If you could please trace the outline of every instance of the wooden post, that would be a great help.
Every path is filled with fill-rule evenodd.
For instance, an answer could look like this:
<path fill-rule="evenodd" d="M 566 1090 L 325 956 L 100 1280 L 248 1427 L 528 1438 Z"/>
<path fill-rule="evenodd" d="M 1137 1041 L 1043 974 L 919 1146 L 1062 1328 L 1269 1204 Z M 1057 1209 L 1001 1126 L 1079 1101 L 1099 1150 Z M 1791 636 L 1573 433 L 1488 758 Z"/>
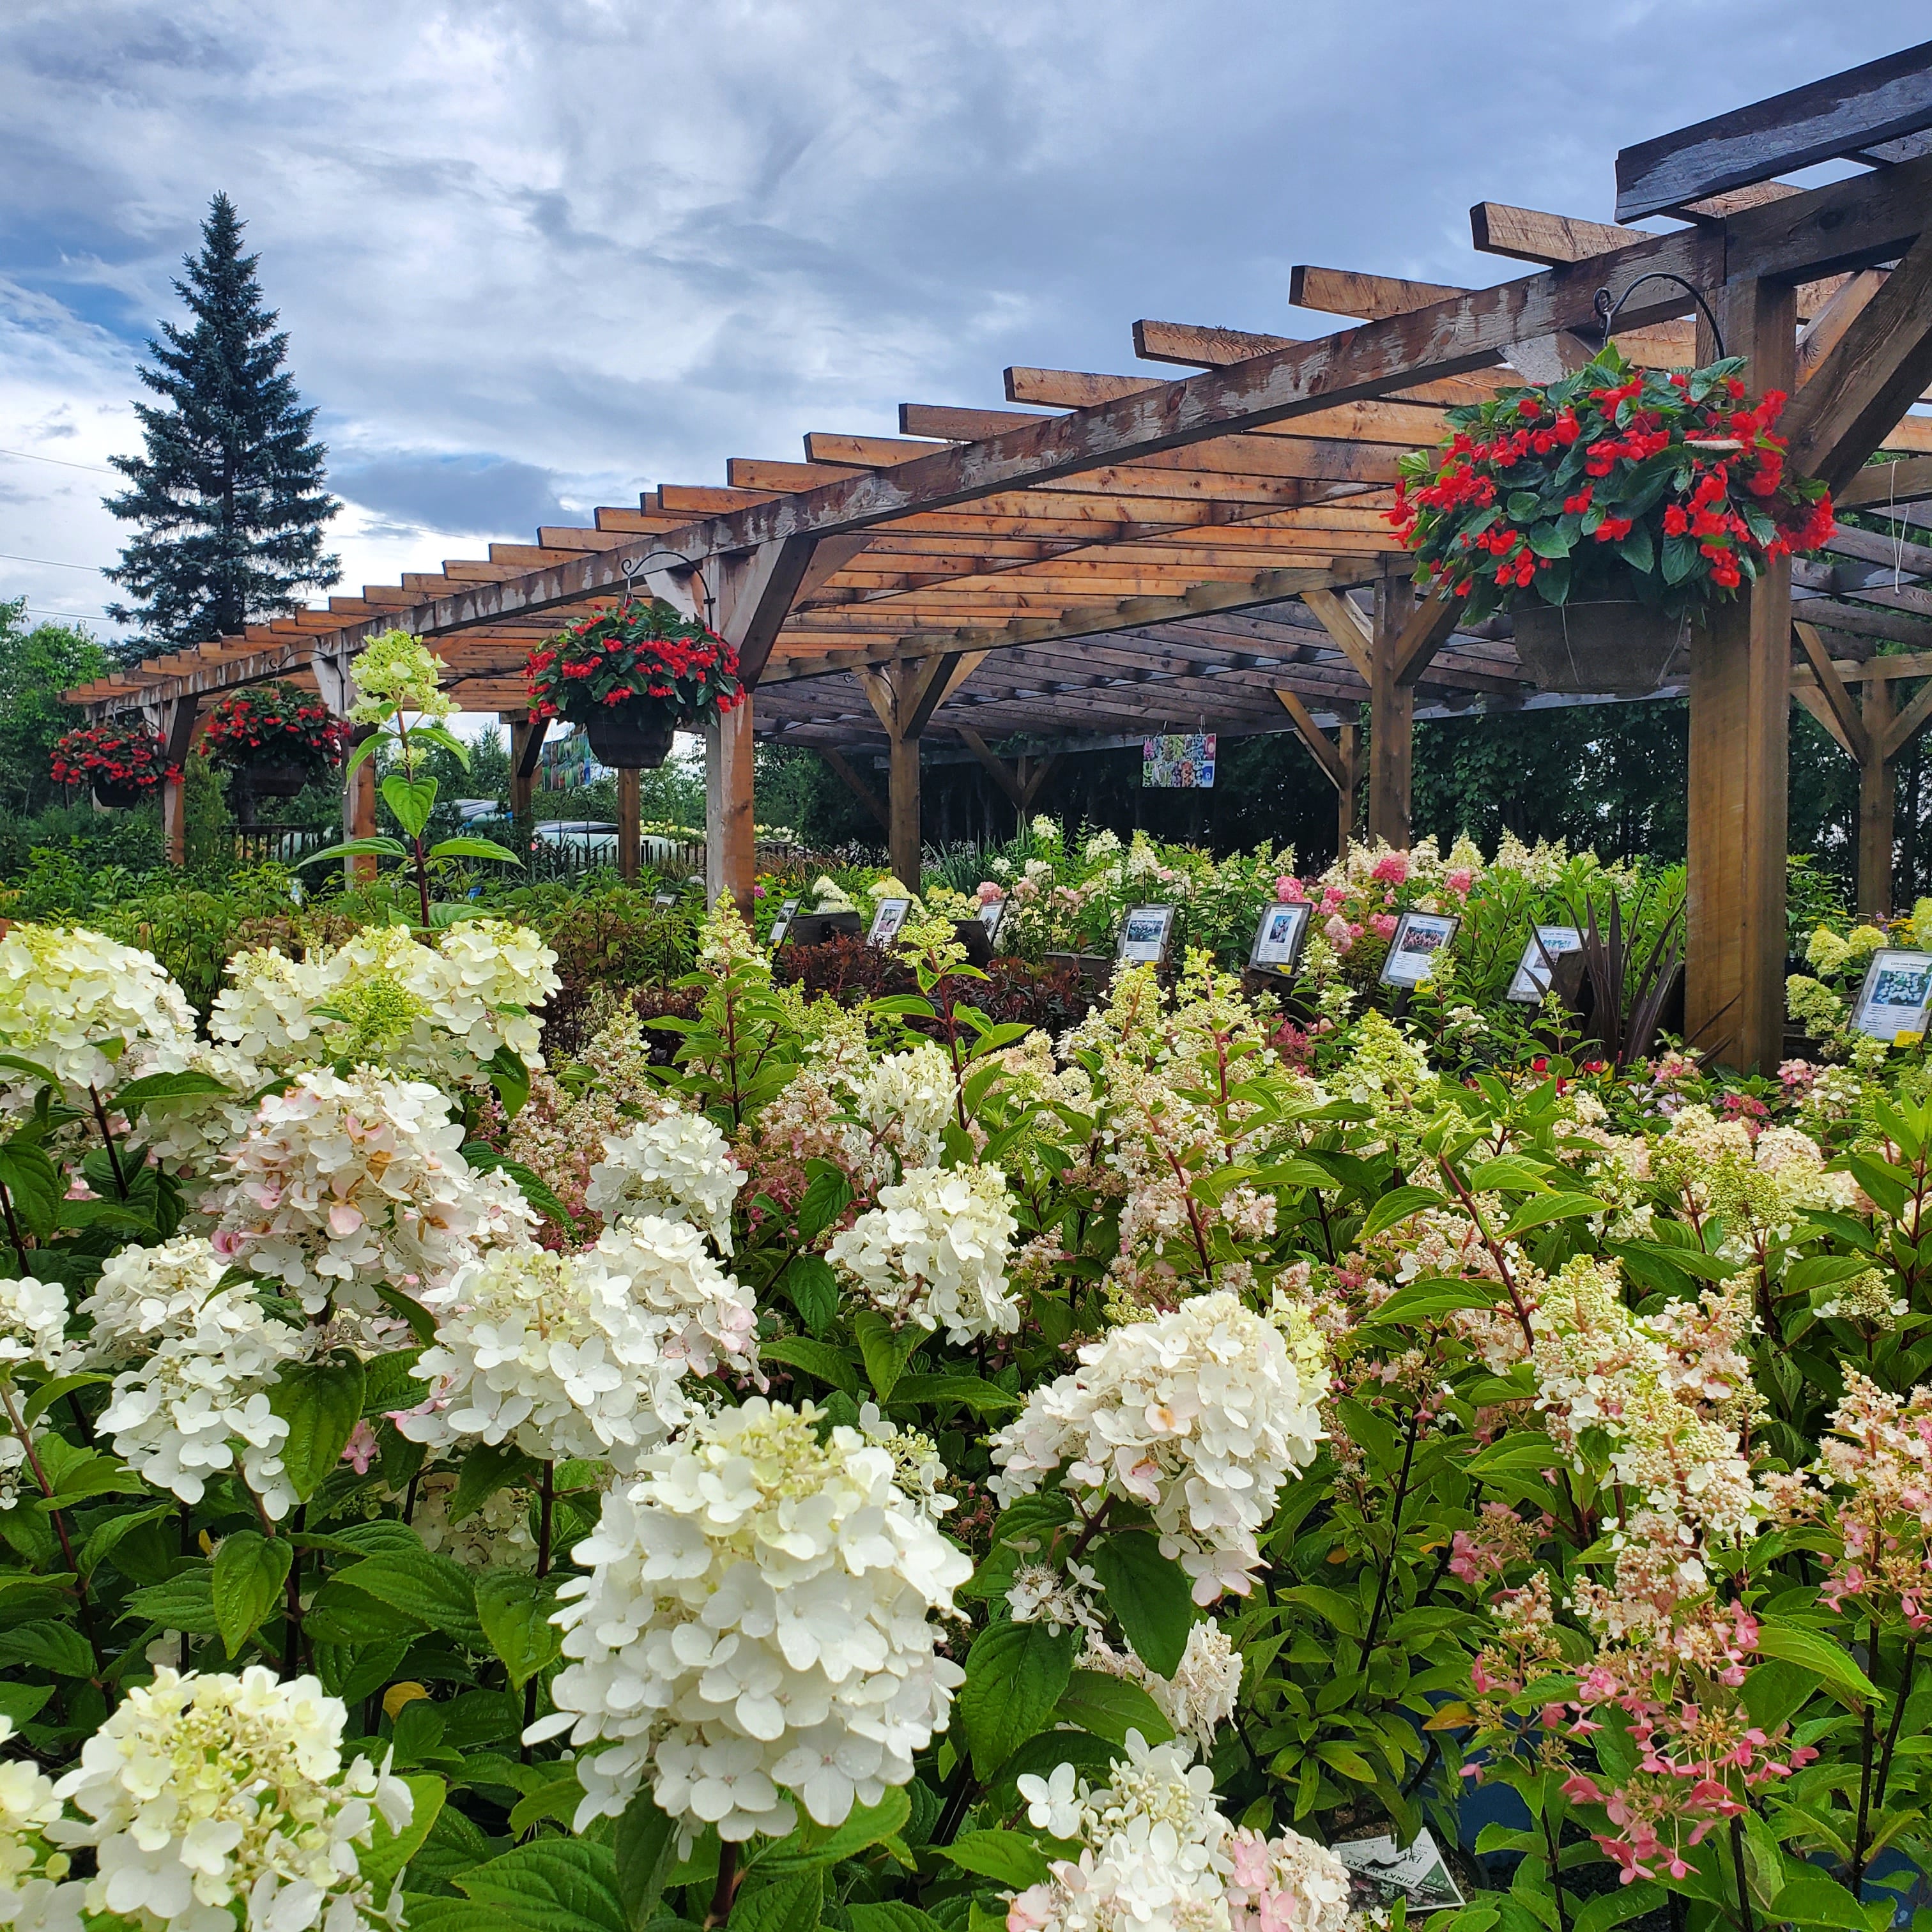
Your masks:
<path fill-rule="evenodd" d="M 706 732 L 706 890 L 708 902 L 714 904 L 720 895 L 728 892 L 746 920 L 752 916 L 755 869 L 755 823 L 753 792 L 752 694 L 748 691 L 743 701 Z"/>
<path fill-rule="evenodd" d="M 533 718 L 528 712 L 499 714 L 508 731 L 509 746 L 509 808 L 518 847 L 526 850 L 533 836 L 533 796 L 535 775 L 548 721 Z"/>
<path fill-rule="evenodd" d="M 1881 918 L 1891 910 L 1893 890 L 1895 809 L 1895 761 L 1887 743 L 1893 710 L 1890 680 L 1875 678 L 1866 681 L 1861 717 L 1865 729 L 1864 756 L 1860 760 L 1856 904 L 1862 918 Z"/>
<path fill-rule="evenodd" d="M 193 734 L 199 710 L 199 698 L 190 696 L 165 704 L 158 729 L 171 766 L 183 769 L 192 747 Z M 162 792 L 162 812 L 165 860 L 169 865 L 180 867 L 186 860 L 184 776 L 164 783 Z"/>
<path fill-rule="evenodd" d="M 377 830 L 376 758 L 374 754 L 364 760 L 344 788 L 343 819 L 345 838 L 353 839 L 374 836 Z M 349 857 L 344 861 L 345 884 L 351 888 L 373 883 L 377 875 L 378 862 L 372 854 Z M 353 742 L 358 746 L 374 733 L 374 727 L 362 727 L 356 732 Z"/>
<path fill-rule="evenodd" d="M 891 733 L 889 751 L 889 862 L 892 872 L 910 892 L 918 893 L 922 858 L 920 738 L 902 726 Z M 902 695 L 905 673 L 914 667 L 894 664 L 887 672 L 896 695 Z"/>
<path fill-rule="evenodd" d="M 1360 728 L 1358 724 L 1341 724 L 1338 734 L 1337 750 L 1344 774 L 1344 782 L 1338 788 L 1337 860 L 1345 860 L 1354 836 L 1360 764 Z"/>
<path fill-rule="evenodd" d="M 1398 676 L 1397 648 L 1412 608 L 1412 593 L 1408 579 L 1386 573 L 1377 579 L 1370 681 L 1370 722 L 1367 837 L 1402 850 L 1410 844 L 1414 686 Z"/>
<path fill-rule="evenodd" d="M 616 774 L 618 868 L 620 878 L 626 883 L 634 884 L 639 877 L 640 867 L 640 772 L 636 768 L 620 769 Z"/>
<path fill-rule="evenodd" d="M 1712 606 L 1708 628 L 1694 638 L 1690 655 L 1687 903 L 1686 1038 L 1694 1048 L 1738 1070 L 1770 1072 L 1780 1059 L 1784 1016 L 1785 904 L 1791 632 L 1789 560 L 1779 559 L 1735 602 Z M 1718 302 L 1726 352 L 1750 359 L 1746 378 L 1753 394 L 1795 386 L 1795 288 L 1755 279 L 1728 284 Z M 1714 355 L 1708 324 L 1700 320 L 1699 361 Z"/>

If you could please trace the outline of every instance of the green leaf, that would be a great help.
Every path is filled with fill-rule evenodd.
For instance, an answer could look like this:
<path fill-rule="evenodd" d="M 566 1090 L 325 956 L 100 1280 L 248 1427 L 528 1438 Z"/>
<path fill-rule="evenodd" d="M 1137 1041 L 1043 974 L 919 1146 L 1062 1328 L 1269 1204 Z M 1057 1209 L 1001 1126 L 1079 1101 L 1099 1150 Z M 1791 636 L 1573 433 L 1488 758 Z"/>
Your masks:
<path fill-rule="evenodd" d="M 1114 1614 L 1135 1651 L 1150 1670 L 1170 1677 L 1179 1667 L 1196 1615 L 1190 1582 L 1178 1562 L 1162 1555 L 1154 1535 L 1138 1529 L 1103 1535 L 1090 1546 L 1087 1556 L 1101 1584 L 1106 1606 Z"/>
<path fill-rule="evenodd" d="M 394 771 L 382 778 L 380 786 L 382 798 L 408 838 L 418 838 L 425 830 L 435 805 L 438 788 L 435 778 L 427 776 L 412 780 Z"/>
<path fill-rule="evenodd" d="M 1786 1868 L 1788 1874 L 1772 1906 L 1777 1916 L 1796 1927 L 1817 1926 L 1837 1929 L 1835 1932 L 1870 1932 L 1871 1922 L 1849 1890 L 1823 1872 Z"/>
<path fill-rule="evenodd" d="M 500 1046 L 483 1066 L 502 1103 L 507 1117 L 513 1118 L 529 1100 L 531 1084 L 530 1072 L 520 1055 L 506 1045 Z"/>
<path fill-rule="evenodd" d="M 757 1874 L 759 1882 L 797 1870 L 822 1869 L 857 1856 L 874 1845 L 903 1833 L 911 1816 L 911 1799 L 903 1787 L 890 1787 L 877 1805 L 856 1805 L 838 1826 L 822 1826 L 808 1818 L 788 1838 L 774 1842 L 754 1857 L 748 1870 Z"/>
<path fill-rule="evenodd" d="M 1813 1674 L 1832 1696 L 1855 1710 L 1862 1710 L 1868 1700 L 1876 1699 L 1880 1694 L 1846 1652 L 1822 1635 L 1802 1626 L 1767 1618 L 1760 1619 L 1757 1648 L 1760 1654 L 1793 1664 Z"/>
<path fill-rule="evenodd" d="M 215 1618 L 227 1654 L 232 1658 L 276 1606 L 291 1568 L 294 1550 L 286 1538 L 268 1538 L 255 1531 L 242 1528 L 225 1537 L 215 1550 L 211 1590 Z"/>
<path fill-rule="evenodd" d="M 796 1367 L 856 1400 L 859 1384 L 854 1366 L 848 1352 L 802 1336 L 783 1336 L 760 1345 L 760 1354 L 762 1360 Z"/>
<path fill-rule="evenodd" d="M 823 1900 L 823 1878 L 818 1870 L 788 1873 L 768 1885 L 752 1886 L 748 1873 L 733 1903 L 728 1922 L 729 1932 L 813 1932 L 818 1924 Z"/>
<path fill-rule="evenodd" d="M 1116 1746 L 1124 1746 L 1128 1730 L 1138 1731 L 1150 1747 L 1168 1741 L 1174 1735 L 1172 1727 L 1150 1695 L 1138 1684 L 1099 1672 L 1076 1668 L 1054 1712 L 1056 1720 L 1074 1724 Z"/>
<path fill-rule="evenodd" d="M 532 1840 L 450 1881 L 476 1904 L 493 1909 L 528 1932 L 630 1932 L 617 1892 L 614 1856 L 610 1846 L 582 1839 L 551 1837 Z"/>
<path fill-rule="evenodd" d="M 397 839 L 383 836 L 372 836 L 346 841 L 308 855 L 297 862 L 298 869 L 320 862 L 348 857 L 367 856 L 401 859 L 408 856 L 408 848 Z"/>
<path fill-rule="evenodd" d="M 0 1053 L 0 1067 L 24 1073 L 38 1082 L 44 1087 L 52 1088 L 58 1093 L 62 1084 L 53 1072 L 38 1062 L 10 1052 Z"/>
<path fill-rule="evenodd" d="M 1504 1155 L 1484 1161 L 1471 1170 L 1466 1177 L 1466 1184 L 1472 1193 L 1504 1189 L 1516 1190 L 1541 1190 L 1547 1186 L 1547 1164 L 1519 1155 Z"/>
<path fill-rule="evenodd" d="M 1674 586 L 1682 583 L 1697 571 L 1701 560 L 1696 541 L 1687 535 L 1666 536 L 1663 544 L 1661 573 L 1666 585 Z"/>
<path fill-rule="evenodd" d="M 1069 1684 L 1080 1634 L 1070 1628 L 1052 1635 L 1044 1622 L 994 1624 L 975 1639 L 967 1658 L 964 1682 L 958 1694 L 958 1712 L 978 1778 L 986 1782 L 1015 1750 L 1046 1726 Z"/>
<path fill-rule="evenodd" d="M 1409 1185 L 1393 1189 L 1381 1196 L 1365 1221 L 1357 1240 L 1364 1241 L 1424 1209 L 1444 1206 L 1444 1196 L 1438 1192 Z"/>
<path fill-rule="evenodd" d="M 92 1649 L 80 1630 L 74 1624 L 52 1621 L 29 1622 L 0 1633 L 0 1663 L 45 1670 L 62 1677 L 86 1679 L 92 1677 L 97 1667 Z"/>
<path fill-rule="evenodd" d="M 233 1090 L 225 1083 L 203 1072 L 189 1070 L 153 1074 L 134 1080 L 115 1090 L 115 1105 L 130 1115 L 152 1101 L 227 1094 Z"/>
<path fill-rule="evenodd" d="M 91 1576 L 99 1564 L 106 1559 L 120 1541 L 134 1530 L 173 1514 L 174 1504 L 167 1502 L 136 1512 L 110 1517 L 92 1530 L 76 1559 L 82 1576 Z"/>
<path fill-rule="evenodd" d="M 1647 524 L 1638 524 L 1616 546 L 1621 556 L 1634 570 L 1648 575 L 1654 571 L 1656 560 L 1651 530 Z"/>
<path fill-rule="evenodd" d="M 1022 1398 L 980 1378 L 968 1374 L 903 1375 L 894 1386 L 892 1404 L 931 1406 L 963 1404 L 976 1414 L 1000 1415 L 1016 1411 L 1024 1406 Z"/>
<path fill-rule="evenodd" d="M 514 1483 L 540 1481 L 542 1466 L 510 1442 L 496 1446 L 479 1442 L 470 1448 L 464 1460 L 455 1490 L 448 1510 L 452 1522 L 461 1522 L 483 1506 L 494 1494 Z"/>
<path fill-rule="evenodd" d="M 932 1847 L 940 1856 L 964 1870 L 1013 1889 L 1022 1889 L 1047 1880 L 1051 1874 L 1048 1862 L 1030 1838 L 1014 1829 L 993 1828 L 963 1833 L 949 1846 Z"/>
<path fill-rule="evenodd" d="M 677 1865 L 677 1822 L 658 1807 L 648 1787 L 639 1789 L 616 1822 L 613 1832 L 616 1884 L 628 1932 L 643 1932 L 654 1917 L 668 1876 Z"/>
<path fill-rule="evenodd" d="M 861 1310 L 854 1318 L 854 1330 L 869 1379 L 881 1403 L 886 1402 L 912 1354 L 935 1332 L 932 1328 L 912 1322 L 896 1329 L 887 1318 L 874 1309 Z"/>
<path fill-rule="evenodd" d="M 421 1549 L 384 1551 L 338 1571 L 331 1581 L 358 1591 L 473 1648 L 481 1648 L 484 1640 L 472 1574 L 446 1556 Z"/>
<path fill-rule="evenodd" d="M 16 1136 L 0 1148 L 0 1184 L 11 1198 L 15 1214 L 28 1232 L 40 1240 L 51 1234 L 57 1225 L 64 1190 L 55 1166 L 42 1149 Z"/>
<path fill-rule="evenodd" d="M 1432 1280 L 1411 1284 L 1401 1288 L 1371 1312 L 1365 1325 L 1386 1327 L 1424 1323 L 1450 1312 L 1492 1306 L 1500 1298 L 1501 1289 L 1496 1284 Z"/>
<path fill-rule="evenodd" d="M 830 1162 L 818 1162 L 797 1210 L 796 1230 L 800 1242 L 807 1244 L 814 1241 L 844 1213 L 854 1198 L 850 1180 L 843 1171 Z"/>
<path fill-rule="evenodd" d="M 212 1590 L 212 1565 L 199 1562 L 165 1581 L 134 1592 L 127 1600 L 130 1612 L 167 1629 L 178 1630 L 194 1635 L 215 1636 L 220 1633 L 214 1612 Z"/>
<path fill-rule="evenodd" d="M 401 1778 L 412 1793 L 414 1807 L 410 1822 L 399 1832 L 392 1832 L 379 1810 L 374 1813 L 372 1844 L 359 1855 L 360 1874 L 370 1883 L 378 1908 L 386 1904 L 390 1888 L 427 1838 L 444 1805 L 447 1790 L 442 1779 L 432 1774 L 416 1774 Z"/>
<path fill-rule="evenodd" d="M 1607 1213 L 1608 1204 L 1592 1197 L 1576 1193 L 1556 1193 L 1532 1197 L 1520 1205 L 1501 1232 L 1504 1239 L 1536 1226 L 1556 1221 Z"/>
<path fill-rule="evenodd" d="M 802 1254 L 792 1259 L 782 1278 L 784 1290 L 808 1329 L 817 1335 L 830 1325 L 836 1316 L 838 1293 L 837 1280 L 831 1267 L 820 1256 Z"/>
<path fill-rule="evenodd" d="M 504 1664 L 513 1688 L 520 1690 L 526 1682 L 554 1662 L 561 1654 L 561 1631 L 548 1620 L 556 1606 L 560 1575 L 539 1579 L 530 1572 L 505 1568 L 478 1571 L 475 1579 L 476 1613 L 491 1647 Z"/>
<path fill-rule="evenodd" d="M 850 1932 L 942 1932 L 936 1920 L 923 1910 L 903 1900 L 893 1900 L 869 1904 L 852 1904 L 845 1907 Z"/>
<path fill-rule="evenodd" d="M 271 1409 L 289 1424 L 289 1433 L 280 1453 L 287 1479 L 299 1499 L 306 1502 L 340 1463 L 342 1450 L 363 1415 L 364 1373 L 361 1361 L 349 1357 L 331 1362 L 284 1365 L 268 1396 Z"/>
<path fill-rule="evenodd" d="M 466 858 L 498 861 L 520 865 L 524 862 L 518 854 L 492 840 L 474 836 L 460 836 L 440 841 L 430 848 L 426 856 L 431 860 Z"/>

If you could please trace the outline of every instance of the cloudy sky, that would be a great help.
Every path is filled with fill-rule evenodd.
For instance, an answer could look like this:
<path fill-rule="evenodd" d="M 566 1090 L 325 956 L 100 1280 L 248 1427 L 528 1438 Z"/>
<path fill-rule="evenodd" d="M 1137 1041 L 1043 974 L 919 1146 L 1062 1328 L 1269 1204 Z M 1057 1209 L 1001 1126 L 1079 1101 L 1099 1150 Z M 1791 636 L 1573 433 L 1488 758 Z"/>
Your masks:
<path fill-rule="evenodd" d="M 1131 322 L 1142 316 L 1311 335 L 1340 325 L 1287 307 L 1289 267 L 1303 261 L 1453 282 L 1502 280 L 1510 266 L 1471 252 L 1466 208 L 1484 197 L 1608 219 L 1618 147 L 1909 44 L 1925 33 L 1924 0 L 470 0 L 456 8 L 418 0 L 7 0 L 0 23 L 0 597 L 26 594 L 36 612 L 98 615 L 122 533 L 99 505 L 106 454 L 134 447 L 134 369 L 213 191 L 236 200 L 346 506 L 334 532 L 350 587 L 621 502 L 653 482 L 716 482 L 731 454 L 798 458 L 805 430 L 893 431 L 900 400 L 996 405 L 1006 364 L 1132 368 Z"/>

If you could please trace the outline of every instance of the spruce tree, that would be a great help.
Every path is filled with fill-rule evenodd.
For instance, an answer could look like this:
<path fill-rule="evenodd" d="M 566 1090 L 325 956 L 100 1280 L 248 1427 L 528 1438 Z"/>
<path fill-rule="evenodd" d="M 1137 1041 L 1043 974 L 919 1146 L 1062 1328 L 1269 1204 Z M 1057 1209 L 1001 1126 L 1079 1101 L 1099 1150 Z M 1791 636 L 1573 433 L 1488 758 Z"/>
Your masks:
<path fill-rule="evenodd" d="M 164 321 L 139 376 L 162 404 L 134 405 L 145 435 L 145 455 L 111 458 L 132 487 L 104 502 L 116 517 L 141 526 L 108 575 L 140 602 L 110 608 L 113 617 L 139 627 L 134 653 L 194 646 L 300 608 L 298 592 L 326 588 L 340 579 L 339 558 L 322 550 L 323 526 L 340 506 L 325 490 L 325 447 L 310 435 L 315 409 L 304 408 L 284 361 L 289 338 L 263 303 L 255 272 L 260 256 L 242 253 L 242 224 L 226 194 L 217 193 L 203 224 L 200 255 L 182 258 L 186 277 L 172 284 L 194 319 L 188 328 Z"/>

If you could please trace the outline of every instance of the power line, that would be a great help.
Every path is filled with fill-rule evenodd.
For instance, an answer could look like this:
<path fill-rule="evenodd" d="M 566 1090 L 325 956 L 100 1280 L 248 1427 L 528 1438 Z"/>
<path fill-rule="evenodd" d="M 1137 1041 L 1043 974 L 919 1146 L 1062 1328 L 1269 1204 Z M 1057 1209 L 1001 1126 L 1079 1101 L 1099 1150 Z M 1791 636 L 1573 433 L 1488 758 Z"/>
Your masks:
<path fill-rule="evenodd" d="M 23 460 L 34 460 L 110 476 L 121 473 L 104 466 L 74 462 L 69 460 L 52 458 L 35 453 L 0 448 L 0 455 Z"/>
<path fill-rule="evenodd" d="M 62 568 L 98 574 L 106 567 L 86 566 L 56 560 L 38 559 L 12 554 L 0 553 L 0 560 L 18 562 L 44 567 Z"/>

